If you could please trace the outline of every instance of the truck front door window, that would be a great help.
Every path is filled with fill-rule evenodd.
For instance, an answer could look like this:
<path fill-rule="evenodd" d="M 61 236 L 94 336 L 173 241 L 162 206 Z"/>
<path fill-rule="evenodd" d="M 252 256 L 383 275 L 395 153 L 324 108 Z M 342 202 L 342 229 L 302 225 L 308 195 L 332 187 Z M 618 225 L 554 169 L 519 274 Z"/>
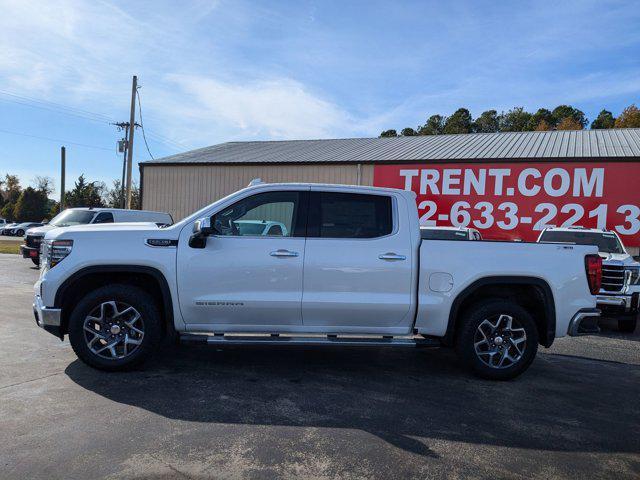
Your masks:
<path fill-rule="evenodd" d="M 304 232 L 299 228 L 298 216 L 299 192 L 291 191 L 271 192 L 255 195 L 241 200 L 215 215 L 213 223 L 218 235 L 225 236 L 303 236 Z"/>

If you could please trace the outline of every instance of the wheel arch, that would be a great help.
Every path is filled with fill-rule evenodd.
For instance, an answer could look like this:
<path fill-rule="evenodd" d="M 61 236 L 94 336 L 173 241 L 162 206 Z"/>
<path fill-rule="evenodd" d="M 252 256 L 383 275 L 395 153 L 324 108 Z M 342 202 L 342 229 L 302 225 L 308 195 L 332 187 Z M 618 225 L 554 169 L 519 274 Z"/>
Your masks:
<path fill-rule="evenodd" d="M 555 339 L 556 319 L 555 303 L 552 291 L 548 283 L 543 279 L 537 277 L 523 276 L 492 276 L 478 279 L 469 285 L 457 295 L 453 302 L 450 310 L 447 329 L 443 342 L 447 345 L 453 345 L 456 333 L 459 328 L 460 321 L 465 310 L 478 301 L 490 298 L 500 298 L 513 299 L 515 294 L 518 303 L 532 314 L 538 327 L 539 343 L 546 347 L 550 346 Z M 527 298 L 528 294 L 535 292 L 535 298 Z"/>
<path fill-rule="evenodd" d="M 163 316 L 161 324 L 165 335 L 171 335 L 175 332 L 173 312 L 173 302 L 171 292 L 165 276 L 161 271 L 153 267 L 137 265 L 98 265 L 83 268 L 74 273 L 62 283 L 56 292 L 54 300 L 54 307 L 62 310 L 60 333 L 61 337 L 68 332 L 68 323 L 74 302 L 96 287 L 109 283 L 122 283 L 136 285 L 151 293 L 157 300 Z"/>

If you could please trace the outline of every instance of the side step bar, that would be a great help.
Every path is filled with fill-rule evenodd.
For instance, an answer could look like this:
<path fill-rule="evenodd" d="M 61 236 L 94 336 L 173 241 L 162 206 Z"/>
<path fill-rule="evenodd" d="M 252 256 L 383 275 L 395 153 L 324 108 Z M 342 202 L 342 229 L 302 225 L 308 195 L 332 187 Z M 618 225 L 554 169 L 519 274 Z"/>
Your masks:
<path fill-rule="evenodd" d="M 203 343 L 220 346 L 225 345 L 229 346 L 234 345 L 244 346 L 257 345 L 280 345 L 303 346 L 355 346 L 376 347 L 380 346 L 403 347 L 438 347 L 442 345 L 439 340 L 419 336 L 394 338 L 395 337 L 343 337 L 335 335 L 319 336 L 304 336 L 271 334 L 263 335 L 214 334 L 210 335 L 182 333 L 180 337 L 180 343 Z"/>

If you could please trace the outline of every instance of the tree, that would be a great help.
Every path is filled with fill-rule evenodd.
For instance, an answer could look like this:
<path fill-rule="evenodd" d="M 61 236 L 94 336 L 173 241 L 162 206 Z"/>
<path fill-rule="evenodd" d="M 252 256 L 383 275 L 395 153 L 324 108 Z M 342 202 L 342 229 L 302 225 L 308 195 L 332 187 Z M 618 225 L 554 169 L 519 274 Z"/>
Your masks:
<path fill-rule="evenodd" d="M 626 108 L 625 108 L 618 118 L 615 121 L 615 128 L 640 128 L 640 109 L 633 104 Z"/>
<path fill-rule="evenodd" d="M 106 186 L 100 182 L 87 182 L 83 173 L 75 183 L 74 189 L 65 193 L 65 205 L 68 207 L 101 207 L 104 205 L 102 198 Z"/>
<path fill-rule="evenodd" d="M 444 130 L 445 118 L 440 115 L 436 114 L 429 117 L 424 125 L 418 127 L 418 135 L 437 135 L 442 134 Z"/>
<path fill-rule="evenodd" d="M 6 202 L 8 203 L 5 203 L 0 212 L 0 216 L 8 221 L 14 221 L 15 219 L 14 212 L 15 204 L 11 202 Z"/>
<path fill-rule="evenodd" d="M 113 188 L 107 190 L 104 200 L 106 206 L 113 208 L 122 208 L 123 202 L 123 197 L 120 180 L 113 180 Z M 139 210 L 141 206 L 140 192 L 138 187 L 135 182 L 132 185 L 132 196 L 131 209 Z"/>
<path fill-rule="evenodd" d="M 15 175 L 6 174 L 3 182 L 4 186 L 5 194 L 5 199 L 7 202 L 16 203 L 20 195 L 21 191 L 20 183 L 18 177 Z"/>
<path fill-rule="evenodd" d="M 39 191 L 44 192 L 47 196 L 54 192 L 54 182 L 52 178 L 47 176 L 36 176 L 33 182 L 34 188 Z"/>
<path fill-rule="evenodd" d="M 401 136 L 415 136 L 419 134 L 414 129 L 410 127 L 406 127 L 401 130 Z"/>
<path fill-rule="evenodd" d="M 51 219 L 60 213 L 60 203 L 54 200 L 50 202 L 50 207 L 48 215 L 48 218 Z"/>
<path fill-rule="evenodd" d="M 382 132 L 381 131 L 380 137 L 397 137 L 398 135 L 396 130 L 394 129 L 390 129 Z"/>
<path fill-rule="evenodd" d="M 571 117 L 566 117 L 560 121 L 556 128 L 558 130 L 579 130 L 583 129 L 583 125 L 575 119 Z"/>
<path fill-rule="evenodd" d="M 460 134 L 471 133 L 473 120 L 469 110 L 465 108 L 460 108 L 446 119 L 443 132 L 446 134 Z"/>
<path fill-rule="evenodd" d="M 560 124 L 563 119 L 568 118 L 572 118 L 581 125 L 580 129 L 584 128 L 588 124 L 588 120 L 583 112 L 580 110 L 568 105 L 560 105 L 551 112 L 556 126 Z"/>
<path fill-rule="evenodd" d="M 541 108 L 533 114 L 528 123 L 527 128 L 529 130 L 551 130 L 555 127 L 556 123 L 551 111 L 545 108 Z M 543 128 L 538 128 L 542 121 L 546 124 L 541 127 Z"/>
<path fill-rule="evenodd" d="M 615 119 L 610 111 L 604 109 L 600 111 L 597 117 L 592 123 L 590 129 L 607 129 L 614 128 L 615 123 Z"/>
<path fill-rule="evenodd" d="M 531 113 L 525 111 L 523 107 L 515 107 L 505 113 L 501 113 L 499 117 L 500 132 L 511 132 L 526 131 L 530 130 L 529 125 L 532 115 Z"/>
<path fill-rule="evenodd" d="M 553 130 L 553 128 L 547 121 L 543 119 L 537 125 L 535 129 L 535 131 L 549 131 Z"/>
<path fill-rule="evenodd" d="M 482 112 L 480 116 L 474 121 L 473 126 L 473 131 L 483 133 L 489 133 L 498 132 L 499 128 L 498 116 L 496 110 L 487 110 L 489 111 Z"/>
<path fill-rule="evenodd" d="M 31 187 L 28 187 L 22 191 L 14 209 L 14 217 L 19 221 L 39 222 L 48 217 L 49 211 L 49 204 L 47 196 L 44 191 L 37 190 Z"/>

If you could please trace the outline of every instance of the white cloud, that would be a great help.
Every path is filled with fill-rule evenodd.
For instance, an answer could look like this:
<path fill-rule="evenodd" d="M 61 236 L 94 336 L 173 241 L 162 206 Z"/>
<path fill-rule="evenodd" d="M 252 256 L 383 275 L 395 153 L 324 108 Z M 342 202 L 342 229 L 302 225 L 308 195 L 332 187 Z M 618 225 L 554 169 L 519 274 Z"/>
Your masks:
<path fill-rule="evenodd" d="M 295 79 L 284 75 L 273 75 L 268 72 L 253 72 L 251 77 L 233 71 L 233 67 L 219 68 L 225 60 L 215 58 L 215 45 L 201 44 L 188 33 L 207 16 L 215 15 L 217 2 L 202 2 L 192 5 L 188 14 L 153 16 L 143 23 L 110 3 L 61 0 L 42 2 L 25 2 L 18 0 L 0 0 L 0 52 L 0 89 L 106 113 L 116 118 L 126 116 L 128 101 L 127 85 L 132 74 L 137 73 L 141 84 L 147 123 L 152 129 L 164 136 L 194 146 L 207 145 L 231 139 L 272 138 L 276 139 L 341 136 L 358 130 L 346 111 Z"/>
<path fill-rule="evenodd" d="M 195 141 L 194 132 L 217 132 L 216 136 L 223 132 L 227 135 L 243 138 L 266 138 L 283 139 L 323 137 L 334 136 L 350 130 L 353 123 L 348 114 L 334 104 L 312 93 L 299 82 L 286 78 L 281 78 L 232 83 L 224 82 L 208 77 L 190 75 L 168 74 L 167 81 L 176 87 L 168 95 L 172 96 L 173 107 L 179 114 L 179 118 L 186 123 L 183 129 L 183 134 L 189 136 L 188 141 Z"/>

